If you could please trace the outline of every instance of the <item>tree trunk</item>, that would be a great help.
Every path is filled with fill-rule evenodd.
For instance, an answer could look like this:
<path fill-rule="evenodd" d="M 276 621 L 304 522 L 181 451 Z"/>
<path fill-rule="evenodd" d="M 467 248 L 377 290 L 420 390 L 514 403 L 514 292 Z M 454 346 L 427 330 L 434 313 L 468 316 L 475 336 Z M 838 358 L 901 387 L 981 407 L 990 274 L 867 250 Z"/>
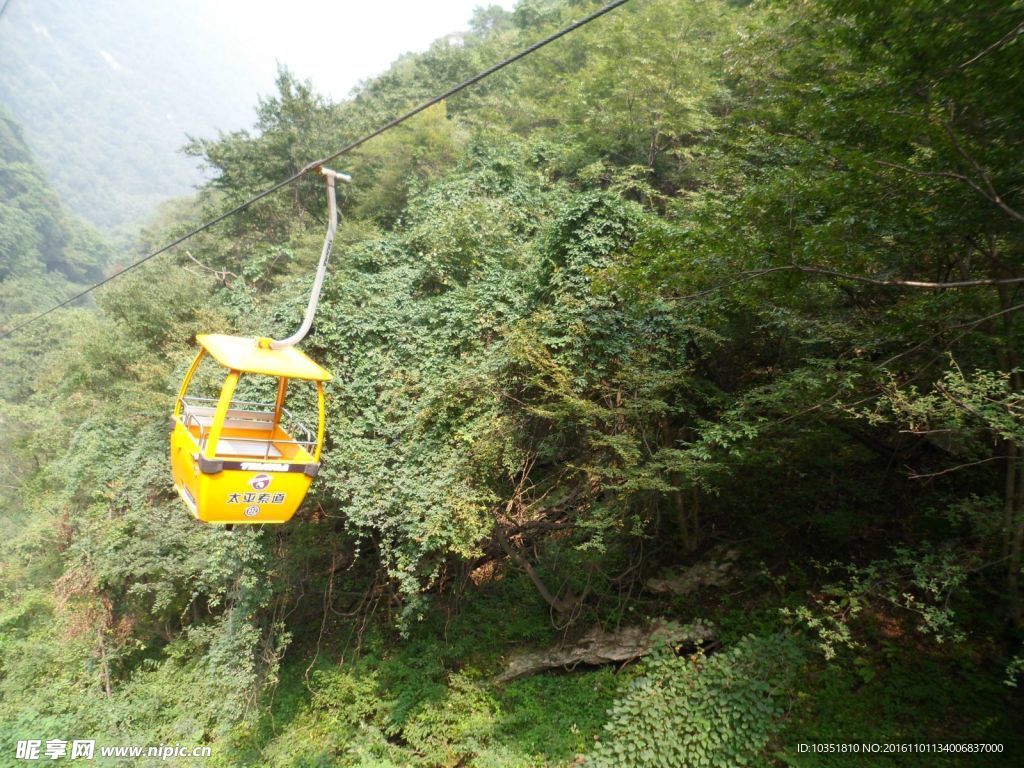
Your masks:
<path fill-rule="evenodd" d="M 1020 444 L 1008 439 L 1004 451 L 1006 462 L 1004 485 L 1004 553 L 1007 559 L 1007 574 L 1006 579 L 1009 619 L 1017 627 L 1021 626 L 1024 616 L 1020 590 L 1020 576 L 1024 551 L 1024 459 Z M 997 353 L 1001 369 L 1008 373 L 1010 391 L 1017 393 L 1024 391 L 1024 379 L 1020 372 L 1020 358 L 1013 343 L 1014 324 L 1016 312 L 1012 310 L 1012 299 L 1006 285 L 1000 285 L 997 289 L 1000 307 L 1004 312 L 1002 319 L 1003 344 Z M 993 241 L 990 245 L 995 262 L 995 245 Z"/>
<path fill-rule="evenodd" d="M 502 547 L 508 556 L 523 569 L 543 599 L 560 615 L 572 615 L 580 600 L 570 593 L 564 597 L 554 595 L 536 572 L 531 563 L 517 551 L 502 531 L 498 531 L 497 536 Z"/>
<path fill-rule="evenodd" d="M 101 673 L 105 694 L 108 699 L 112 699 L 112 687 L 109 666 L 107 662 L 104 633 L 102 628 L 97 630 L 99 656 Z"/>
<path fill-rule="evenodd" d="M 1021 626 L 1024 615 L 1020 591 L 1020 575 L 1024 550 L 1024 463 L 1022 459 L 1020 445 L 1008 441 L 1006 449 L 1006 461 L 1004 499 L 1004 553 L 1007 559 L 1007 588 L 1010 620 L 1017 626 Z"/>

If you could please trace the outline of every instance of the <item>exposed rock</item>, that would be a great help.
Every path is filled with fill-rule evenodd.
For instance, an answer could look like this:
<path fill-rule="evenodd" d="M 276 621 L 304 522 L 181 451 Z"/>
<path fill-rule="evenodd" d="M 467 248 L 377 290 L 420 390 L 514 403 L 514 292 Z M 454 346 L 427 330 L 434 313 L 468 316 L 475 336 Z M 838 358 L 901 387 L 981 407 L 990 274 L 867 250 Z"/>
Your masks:
<path fill-rule="evenodd" d="M 651 578 L 644 584 L 648 591 L 657 594 L 687 595 L 705 587 L 723 587 L 732 579 L 732 568 L 740 554 L 736 549 L 722 548 L 712 550 L 706 559 L 678 574 L 663 578 Z"/>
<path fill-rule="evenodd" d="M 632 626 L 609 632 L 598 626 L 588 631 L 572 646 L 560 646 L 538 651 L 523 651 L 514 653 L 509 659 L 505 670 L 495 678 L 495 682 L 502 683 L 550 669 L 573 669 L 577 664 L 596 665 L 626 662 L 640 657 L 649 652 L 659 640 L 674 646 L 684 645 L 695 647 L 713 640 L 712 630 L 704 623 L 694 622 L 683 626 L 659 620 L 648 627 Z"/>

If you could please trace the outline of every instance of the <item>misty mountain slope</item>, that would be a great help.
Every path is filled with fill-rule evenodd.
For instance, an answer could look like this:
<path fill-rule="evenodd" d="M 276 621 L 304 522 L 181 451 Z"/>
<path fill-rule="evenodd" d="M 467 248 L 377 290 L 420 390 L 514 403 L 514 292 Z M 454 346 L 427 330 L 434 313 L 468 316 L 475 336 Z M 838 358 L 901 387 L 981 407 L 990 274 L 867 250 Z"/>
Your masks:
<path fill-rule="evenodd" d="M 251 77 L 216 44 L 216 32 L 196 22 L 198 3 L 161 0 L 145 4 L 102 0 L 84 5 L 41 0 L 32 3 L 12 2 L 0 26 L 3 62 L 0 66 L 0 102 L 7 105 L 24 127 L 32 150 L 65 204 L 99 227 L 110 228 L 136 221 L 167 197 L 190 193 L 202 177 L 194 162 L 179 151 L 190 135 L 206 135 L 247 124 L 252 118 Z"/>
<path fill-rule="evenodd" d="M 99 279 L 109 255 L 107 248 L 97 233 L 88 225 L 66 212 L 57 193 L 48 184 L 45 173 L 35 161 L 18 124 L 10 113 L 0 105 L 0 314 L 0 327 L 6 324 L 10 316 L 63 298 L 74 286 Z"/>

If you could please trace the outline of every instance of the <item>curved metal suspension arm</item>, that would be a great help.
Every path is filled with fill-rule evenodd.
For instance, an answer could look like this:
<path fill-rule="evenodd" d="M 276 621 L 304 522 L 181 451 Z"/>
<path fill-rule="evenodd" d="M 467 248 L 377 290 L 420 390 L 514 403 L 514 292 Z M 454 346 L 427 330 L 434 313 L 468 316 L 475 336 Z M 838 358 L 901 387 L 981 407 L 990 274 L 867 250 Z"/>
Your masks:
<path fill-rule="evenodd" d="M 330 257 L 337 225 L 337 209 L 335 185 L 336 179 L 340 179 L 345 182 L 351 182 L 351 176 L 322 167 L 320 171 L 325 177 L 327 186 L 329 207 L 329 223 L 310 297 L 302 324 L 294 334 L 282 340 L 270 340 L 269 345 L 270 349 L 279 349 L 293 346 L 304 338 L 310 330 L 316 311 L 319 298 Z"/>

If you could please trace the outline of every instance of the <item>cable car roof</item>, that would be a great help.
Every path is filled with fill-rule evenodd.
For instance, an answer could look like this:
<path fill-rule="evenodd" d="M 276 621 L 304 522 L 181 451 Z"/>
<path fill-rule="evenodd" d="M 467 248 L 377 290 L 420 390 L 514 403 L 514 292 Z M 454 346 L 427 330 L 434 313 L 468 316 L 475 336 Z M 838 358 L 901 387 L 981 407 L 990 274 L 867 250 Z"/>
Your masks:
<path fill-rule="evenodd" d="M 328 381 L 332 379 L 332 375 L 300 351 L 292 347 L 277 349 L 260 348 L 255 338 L 215 334 L 197 335 L 196 340 L 218 363 L 232 370 L 295 379 L 318 381 Z"/>

